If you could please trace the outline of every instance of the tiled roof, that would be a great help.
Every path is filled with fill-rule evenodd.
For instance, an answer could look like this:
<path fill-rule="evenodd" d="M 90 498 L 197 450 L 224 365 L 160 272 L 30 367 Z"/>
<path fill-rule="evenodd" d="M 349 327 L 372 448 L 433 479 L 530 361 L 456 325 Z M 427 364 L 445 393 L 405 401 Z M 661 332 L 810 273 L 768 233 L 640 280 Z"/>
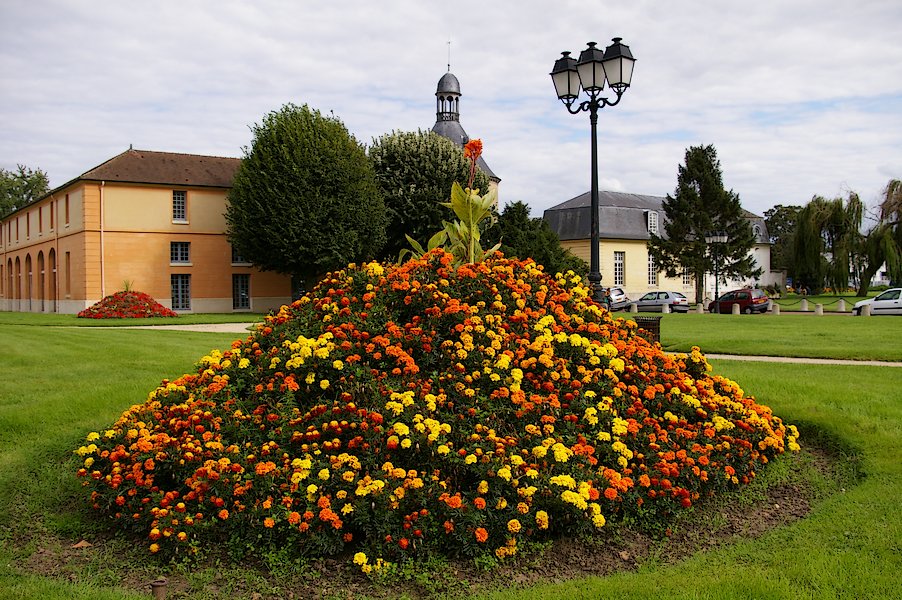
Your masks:
<path fill-rule="evenodd" d="M 83 180 L 187 186 L 230 188 L 241 159 L 129 149 L 79 176 L 76 180 Z"/>

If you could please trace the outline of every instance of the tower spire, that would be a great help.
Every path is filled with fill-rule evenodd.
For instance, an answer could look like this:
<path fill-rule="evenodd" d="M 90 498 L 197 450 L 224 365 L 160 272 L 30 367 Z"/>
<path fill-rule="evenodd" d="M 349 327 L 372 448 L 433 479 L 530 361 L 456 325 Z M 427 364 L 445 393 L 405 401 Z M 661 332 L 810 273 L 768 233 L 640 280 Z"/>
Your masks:
<path fill-rule="evenodd" d="M 449 34 L 449 39 L 447 43 L 448 45 L 448 55 L 447 72 L 451 71 L 450 67 L 451 59 L 451 44 L 452 42 Z"/>

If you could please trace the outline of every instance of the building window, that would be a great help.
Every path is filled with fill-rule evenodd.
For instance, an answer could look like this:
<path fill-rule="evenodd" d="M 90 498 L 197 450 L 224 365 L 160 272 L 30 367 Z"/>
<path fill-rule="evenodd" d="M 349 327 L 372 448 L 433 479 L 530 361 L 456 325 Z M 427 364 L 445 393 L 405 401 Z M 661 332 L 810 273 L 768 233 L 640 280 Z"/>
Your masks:
<path fill-rule="evenodd" d="M 250 264 L 250 262 L 243 257 L 233 246 L 231 249 L 231 262 L 234 264 Z"/>
<path fill-rule="evenodd" d="M 30 213 L 25 212 L 24 218 L 25 216 L 26 226 L 26 240 L 30 239 Z"/>
<path fill-rule="evenodd" d="M 692 286 L 692 275 L 689 271 L 684 271 L 682 275 L 682 284 L 687 287 Z"/>
<path fill-rule="evenodd" d="M 648 259 L 648 286 L 658 286 L 658 270 L 653 256 L 649 254 Z"/>
<path fill-rule="evenodd" d="M 625 271 L 625 252 L 621 251 L 614 251 L 614 285 L 624 285 Z"/>
<path fill-rule="evenodd" d="M 647 219 L 647 229 L 649 233 L 658 234 L 658 213 L 654 211 L 646 211 Z"/>
<path fill-rule="evenodd" d="M 183 264 L 190 263 L 190 242 L 170 242 L 170 261 L 174 264 Z"/>
<path fill-rule="evenodd" d="M 171 288 L 172 310 L 191 310 L 190 280 L 190 275 L 186 274 L 171 274 Z"/>
<path fill-rule="evenodd" d="M 38 231 L 39 235 L 43 233 L 43 207 L 41 206 L 38 211 Z"/>
<path fill-rule="evenodd" d="M 50 231 L 54 231 L 54 210 L 55 200 L 51 200 L 51 202 L 49 205 L 49 227 Z"/>
<path fill-rule="evenodd" d="M 69 194 L 66 194 L 65 199 L 65 225 L 69 226 L 70 222 L 70 203 Z"/>
<path fill-rule="evenodd" d="M 250 274 L 232 274 L 233 310 L 250 309 L 250 289 L 249 291 L 250 278 Z"/>
<path fill-rule="evenodd" d="M 172 220 L 178 222 L 187 222 L 187 206 L 186 197 L 187 195 L 185 191 L 173 191 L 172 196 Z"/>

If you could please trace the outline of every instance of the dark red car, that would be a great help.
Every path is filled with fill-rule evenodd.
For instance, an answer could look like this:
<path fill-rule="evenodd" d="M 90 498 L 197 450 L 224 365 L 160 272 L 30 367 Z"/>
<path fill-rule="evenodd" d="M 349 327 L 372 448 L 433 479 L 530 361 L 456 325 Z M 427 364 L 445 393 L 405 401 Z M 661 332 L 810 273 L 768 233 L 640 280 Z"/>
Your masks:
<path fill-rule="evenodd" d="M 768 297 L 763 290 L 755 288 L 745 288 L 743 289 L 730 291 L 722 295 L 716 300 L 711 302 L 708 307 L 709 312 L 714 313 L 724 313 L 728 314 L 732 313 L 733 306 L 738 304 L 740 308 L 740 312 L 744 314 L 763 313 L 767 311 L 768 307 Z"/>

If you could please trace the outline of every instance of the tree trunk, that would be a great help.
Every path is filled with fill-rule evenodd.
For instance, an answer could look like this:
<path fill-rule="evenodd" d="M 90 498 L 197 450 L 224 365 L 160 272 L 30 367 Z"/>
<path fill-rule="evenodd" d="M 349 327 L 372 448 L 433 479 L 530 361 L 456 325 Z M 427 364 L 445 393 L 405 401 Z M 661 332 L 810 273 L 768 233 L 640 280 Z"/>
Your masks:
<path fill-rule="evenodd" d="M 855 296 L 862 297 L 867 296 L 871 280 L 879 268 L 879 266 L 873 266 L 869 263 L 862 273 L 859 282 L 858 290 Z"/>

